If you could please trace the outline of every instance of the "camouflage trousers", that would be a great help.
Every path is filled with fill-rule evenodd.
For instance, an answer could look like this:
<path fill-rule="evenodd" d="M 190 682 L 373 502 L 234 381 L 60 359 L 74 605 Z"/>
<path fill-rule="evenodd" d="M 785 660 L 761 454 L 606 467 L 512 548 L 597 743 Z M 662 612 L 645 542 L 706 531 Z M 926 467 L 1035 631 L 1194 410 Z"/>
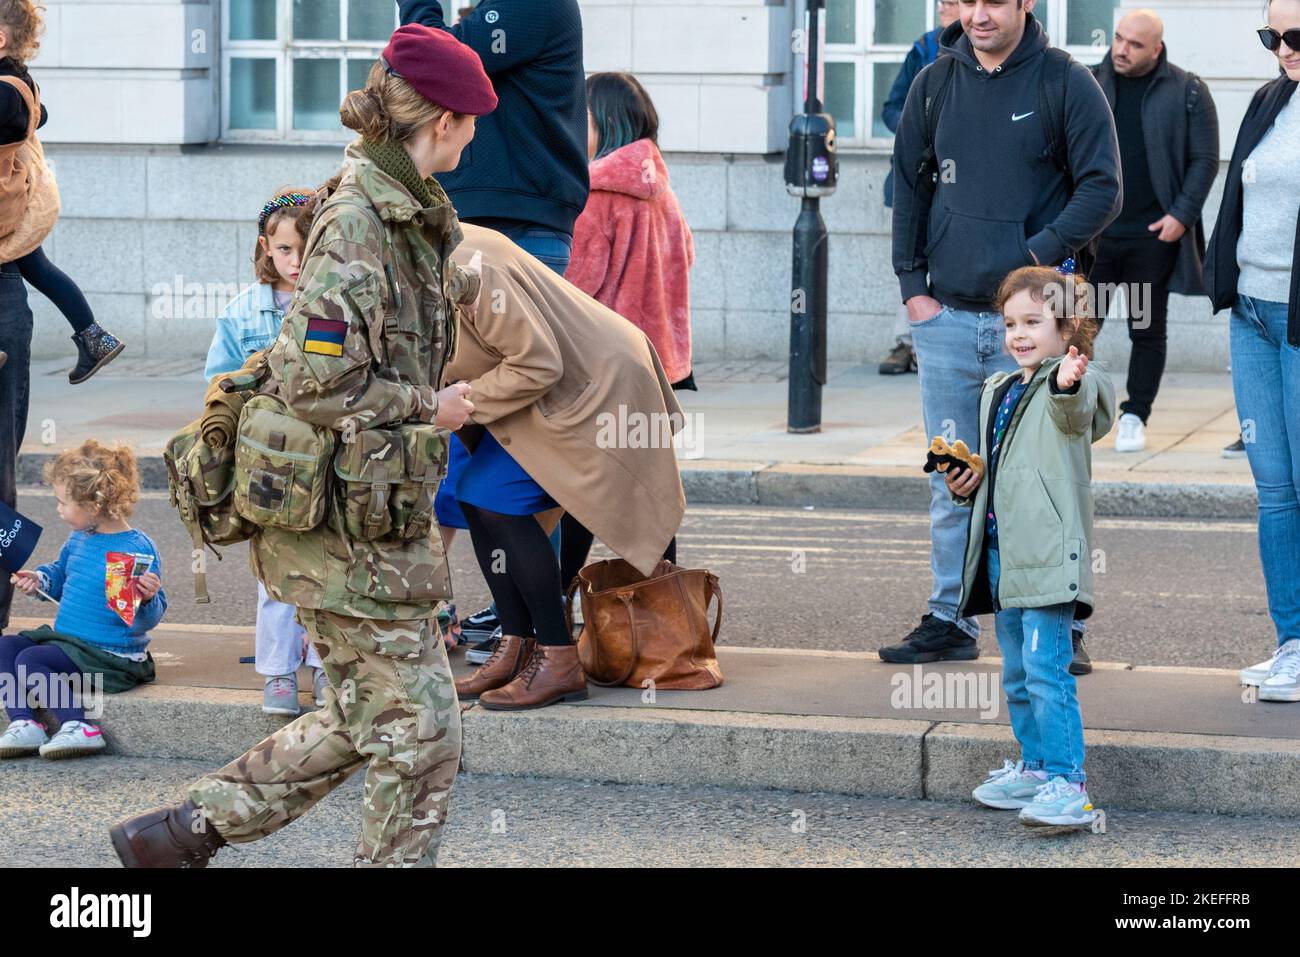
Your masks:
<path fill-rule="evenodd" d="M 396 621 L 353 618 L 321 610 L 299 608 L 299 617 L 319 653 L 331 686 L 322 709 L 302 715 L 217 772 L 199 779 L 188 793 L 220 835 L 232 844 L 257 840 L 290 823 L 358 769 L 366 767 L 363 828 L 353 861 L 356 866 L 434 866 L 451 788 L 460 763 L 461 731 L 459 708 L 445 650 L 435 619 Z"/>

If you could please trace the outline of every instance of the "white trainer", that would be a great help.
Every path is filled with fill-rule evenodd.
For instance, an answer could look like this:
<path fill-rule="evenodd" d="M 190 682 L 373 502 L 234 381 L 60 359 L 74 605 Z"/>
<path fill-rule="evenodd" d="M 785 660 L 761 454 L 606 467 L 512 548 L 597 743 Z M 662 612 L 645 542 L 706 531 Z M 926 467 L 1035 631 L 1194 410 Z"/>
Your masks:
<path fill-rule="evenodd" d="M 1281 646 L 1268 675 L 1259 686 L 1259 701 L 1287 702 L 1300 701 L 1300 639 L 1291 639 Z"/>
<path fill-rule="evenodd" d="M 50 741 L 40 747 L 39 752 L 42 757 L 57 759 L 85 756 L 102 750 L 106 747 L 102 732 L 97 726 L 84 721 L 72 720 L 63 724 Z"/>
<path fill-rule="evenodd" d="M 1239 681 L 1241 685 L 1259 687 L 1268 676 L 1274 663 L 1281 652 L 1280 646 L 1270 658 L 1244 669 L 1239 672 Z"/>
<path fill-rule="evenodd" d="M 1123 413 L 1120 418 L 1115 446 L 1116 451 L 1123 453 L 1141 451 L 1145 449 L 1145 427 L 1140 417 L 1132 413 Z"/>
<path fill-rule="evenodd" d="M 0 738 L 0 758 L 13 758 L 37 752 L 48 740 L 43 725 L 31 719 L 22 719 L 11 722 Z"/>

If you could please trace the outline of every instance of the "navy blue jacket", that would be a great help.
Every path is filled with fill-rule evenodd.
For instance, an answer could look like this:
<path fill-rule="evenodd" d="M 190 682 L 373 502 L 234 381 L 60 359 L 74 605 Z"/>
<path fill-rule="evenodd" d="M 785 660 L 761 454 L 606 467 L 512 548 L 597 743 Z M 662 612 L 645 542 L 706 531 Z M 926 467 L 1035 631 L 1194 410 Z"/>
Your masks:
<path fill-rule="evenodd" d="M 506 219 L 572 234 L 574 222 L 585 206 L 589 188 L 587 164 L 587 114 L 582 49 L 582 22 L 577 0 L 482 0 L 471 14 L 449 29 L 439 0 L 398 0 L 401 24 L 416 23 L 447 30 L 478 53 L 499 100 L 495 111 L 478 119 L 474 139 L 466 146 L 457 169 L 437 176 L 462 220 L 478 222 Z"/>
<path fill-rule="evenodd" d="M 1122 208 L 1121 167 L 1112 112 L 1100 87 L 1086 66 L 1074 61 L 1070 66 L 1064 101 L 1065 158 L 1068 174 L 1052 160 L 1038 109 L 1040 80 L 1049 42 L 1037 21 L 1027 12 L 1024 39 L 992 75 L 981 67 L 959 22 L 941 33 L 941 51 L 955 58 L 951 82 L 939 116 L 935 148 L 941 174 L 932 197 L 917 196 L 914 187 L 926 136 L 924 89 L 927 66 L 912 85 L 895 139 L 894 166 L 898 181 L 893 212 L 893 258 L 903 300 L 926 293 L 956 310 L 989 311 L 1001 280 L 1014 269 L 1037 261 L 1044 265 L 1058 264 L 1097 237 Z"/>
<path fill-rule="evenodd" d="M 939 50 L 939 38 L 942 28 L 937 27 L 922 36 L 913 46 L 907 55 L 897 75 L 882 109 L 882 120 L 891 133 L 896 131 L 901 118 L 907 94 L 913 81 L 922 69 L 937 58 Z M 886 207 L 893 207 L 893 174 L 892 165 L 884 184 L 884 203 Z"/>

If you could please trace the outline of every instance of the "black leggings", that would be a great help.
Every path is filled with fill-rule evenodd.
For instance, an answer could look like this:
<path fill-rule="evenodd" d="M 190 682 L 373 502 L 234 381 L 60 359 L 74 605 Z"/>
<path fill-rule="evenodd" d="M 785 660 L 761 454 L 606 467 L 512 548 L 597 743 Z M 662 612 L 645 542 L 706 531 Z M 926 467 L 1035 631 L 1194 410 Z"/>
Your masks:
<path fill-rule="evenodd" d="M 572 643 L 566 624 L 562 601 L 559 570 L 549 538 L 533 515 L 518 516 L 499 513 L 461 502 L 478 562 L 496 606 L 503 634 L 527 637 L 534 634 L 538 643 L 545 645 L 566 645 Z"/>
<path fill-rule="evenodd" d="M 23 279 L 44 295 L 59 309 L 76 333 L 80 333 L 94 322 L 94 316 L 83 294 L 75 282 L 47 258 L 40 246 L 34 251 L 15 261 Z"/>
<path fill-rule="evenodd" d="M 565 590 L 586 563 L 594 538 L 594 534 L 583 526 L 570 514 L 565 512 L 561 520 L 560 561 L 560 580 Z M 676 565 L 677 558 L 676 541 L 675 535 L 669 543 L 663 557 Z"/>

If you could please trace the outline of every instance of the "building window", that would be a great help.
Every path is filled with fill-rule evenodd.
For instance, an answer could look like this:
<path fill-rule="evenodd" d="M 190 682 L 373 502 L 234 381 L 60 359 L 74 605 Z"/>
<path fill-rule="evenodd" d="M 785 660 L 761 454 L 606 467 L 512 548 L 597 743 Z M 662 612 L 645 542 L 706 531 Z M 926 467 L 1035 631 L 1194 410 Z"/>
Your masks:
<path fill-rule="evenodd" d="M 389 0 L 223 0 L 222 95 L 222 137 L 233 141 L 344 142 L 354 135 L 341 127 L 337 111 L 347 90 L 362 88 L 369 70 L 397 26 L 397 6 Z"/>
<path fill-rule="evenodd" d="M 937 24 L 937 3 L 932 0 L 826 0 L 825 19 L 824 109 L 835 117 L 838 142 L 843 146 L 888 146 L 893 136 L 881 118 L 882 109 L 902 63 L 915 41 Z M 1051 44 L 1066 48 L 1075 58 L 1089 65 L 1100 61 L 1110 43 L 1117 0 L 1038 0 L 1033 14 L 1046 29 Z M 799 88 L 796 110 L 802 110 L 803 91 Z"/>

